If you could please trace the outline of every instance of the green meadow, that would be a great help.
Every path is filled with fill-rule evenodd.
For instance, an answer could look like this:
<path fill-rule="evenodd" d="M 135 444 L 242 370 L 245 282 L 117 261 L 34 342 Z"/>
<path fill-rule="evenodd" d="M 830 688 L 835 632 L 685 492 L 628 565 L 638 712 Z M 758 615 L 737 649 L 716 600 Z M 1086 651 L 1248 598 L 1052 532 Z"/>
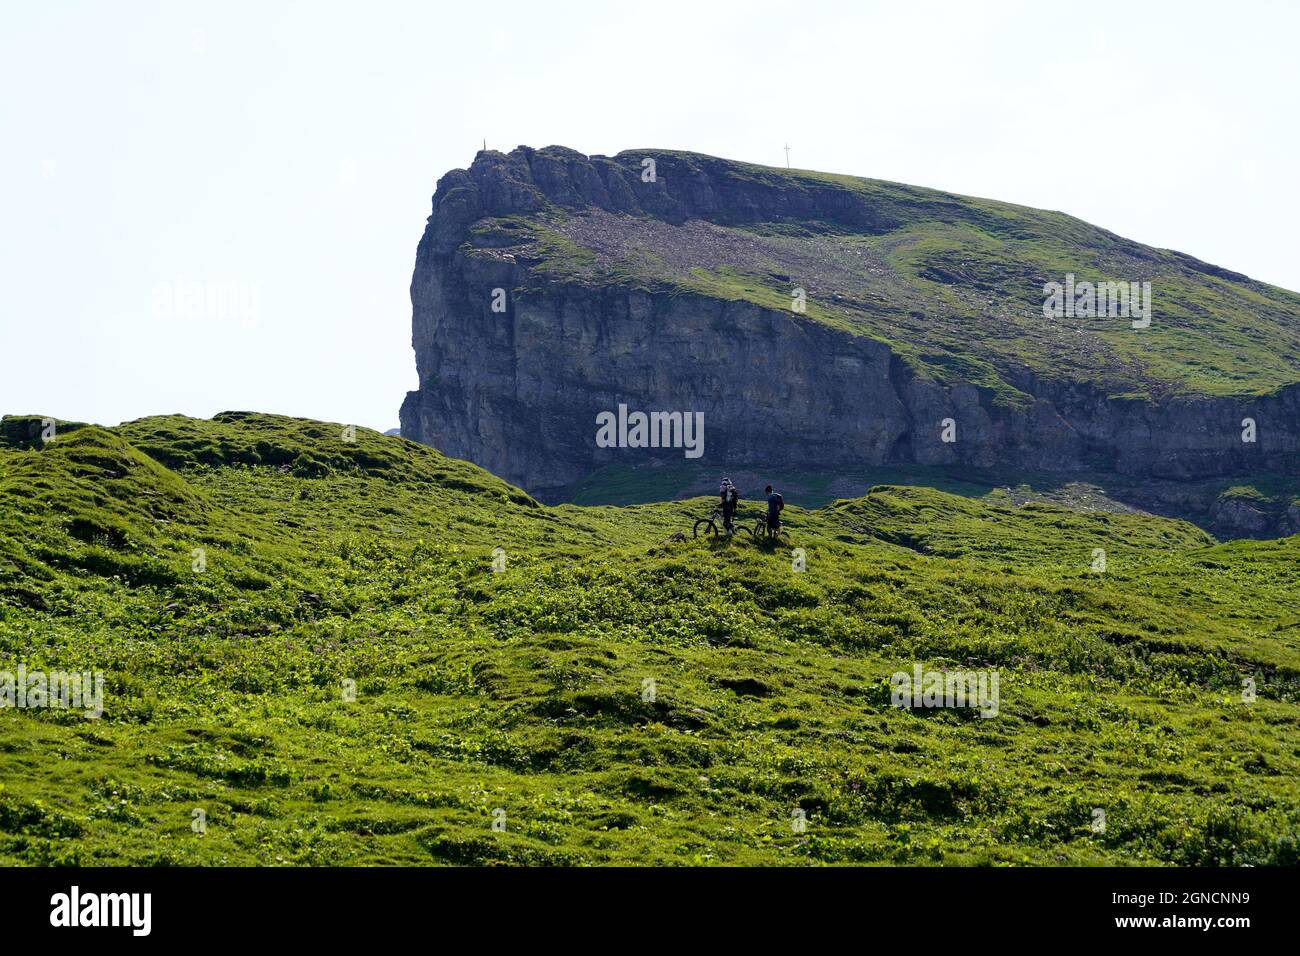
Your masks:
<path fill-rule="evenodd" d="M 249 413 L 226 413 L 211 421 L 159 416 L 109 428 L 64 424 L 45 442 L 37 419 L 9 417 L 0 428 L 0 672 L 102 672 L 102 715 L 57 707 L 0 706 L 0 865 L 816 865 L 820 864 L 1294 866 L 1300 855 L 1300 538 L 1221 543 L 1184 521 L 888 484 L 808 510 L 789 498 L 783 539 L 692 539 L 691 523 L 712 508 L 708 499 L 615 507 L 545 506 L 481 469 L 402 439 L 340 425 Z M 918 665 L 928 671 L 997 671 L 998 712 L 894 706 L 890 676 Z"/>

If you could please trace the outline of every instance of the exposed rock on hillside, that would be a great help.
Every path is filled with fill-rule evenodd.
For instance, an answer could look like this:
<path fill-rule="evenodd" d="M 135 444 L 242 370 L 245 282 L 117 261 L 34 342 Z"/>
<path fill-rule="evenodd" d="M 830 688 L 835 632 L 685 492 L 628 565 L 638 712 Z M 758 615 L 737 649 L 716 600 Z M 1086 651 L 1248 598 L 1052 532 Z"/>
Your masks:
<path fill-rule="evenodd" d="M 1300 475 L 1300 297 L 1177 253 L 1142 246 L 1064 215 L 872 180 L 762 167 L 658 149 L 588 157 L 565 148 L 519 148 L 508 154 L 481 152 L 468 170 L 453 170 L 439 182 L 412 279 L 413 339 L 420 385 L 401 406 L 402 434 L 483 466 L 532 492 L 554 499 L 600 466 L 681 458 L 681 450 L 597 446 L 596 415 L 619 408 L 705 413 L 705 459 L 722 471 L 744 465 L 839 469 L 890 463 L 1119 475 L 1184 481 L 1263 473 Z M 1043 285 L 1070 273 L 1091 281 L 1151 282 L 1154 300 L 1151 327 L 1136 330 L 1127 318 L 1044 318 Z M 1256 423 L 1253 443 L 1242 439 L 1247 417 Z M 794 308 L 797 288 L 806 296 L 803 312 Z"/>

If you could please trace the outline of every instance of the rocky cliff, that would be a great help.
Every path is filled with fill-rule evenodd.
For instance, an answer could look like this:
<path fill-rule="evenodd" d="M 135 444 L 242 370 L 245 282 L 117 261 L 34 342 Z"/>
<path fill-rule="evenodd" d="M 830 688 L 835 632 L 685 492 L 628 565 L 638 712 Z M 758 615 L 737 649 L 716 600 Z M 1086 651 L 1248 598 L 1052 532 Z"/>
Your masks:
<path fill-rule="evenodd" d="M 1300 297 L 1183 255 L 1142 246 L 1068 216 L 879 181 L 753 166 L 694 154 L 649 149 L 591 158 L 560 147 L 508 153 L 480 152 L 469 169 L 451 171 L 439 181 L 410 286 L 419 384 L 401 407 L 401 434 L 474 462 L 536 494 L 556 500 L 601 466 L 682 459 L 682 449 L 600 446 L 596 416 L 618 408 L 704 413 L 703 463 L 718 474 L 743 467 L 846 469 L 888 463 L 1197 481 L 1235 476 L 1300 474 Z M 1068 275 L 1080 281 L 1151 283 L 1152 304 L 1147 325 L 1123 315 L 1045 316 L 1044 288 Z"/>

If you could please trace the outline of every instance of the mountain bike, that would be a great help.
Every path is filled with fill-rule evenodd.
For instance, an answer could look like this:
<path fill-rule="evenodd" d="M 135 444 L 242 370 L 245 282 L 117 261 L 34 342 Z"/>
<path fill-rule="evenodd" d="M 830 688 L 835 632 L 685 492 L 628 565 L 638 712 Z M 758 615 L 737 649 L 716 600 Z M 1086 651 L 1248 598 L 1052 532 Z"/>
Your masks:
<path fill-rule="evenodd" d="M 780 521 L 775 529 L 769 527 L 766 516 L 760 516 L 754 524 L 751 534 L 756 539 L 770 538 L 774 539 L 784 533 L 784 526 Z"/>
<path fill-rule="evenodd" d="M 723 518 L 723 511 L 721 505 L 716 505 L 708 518 L 701 518 L 696 521 L 693 528 L 693 536 L 697 538 L 703 534 L 716 536 L 725 530 Z M 753 534 L 750 528 L 738 523 L 733 514 L 733 528 Z"/>

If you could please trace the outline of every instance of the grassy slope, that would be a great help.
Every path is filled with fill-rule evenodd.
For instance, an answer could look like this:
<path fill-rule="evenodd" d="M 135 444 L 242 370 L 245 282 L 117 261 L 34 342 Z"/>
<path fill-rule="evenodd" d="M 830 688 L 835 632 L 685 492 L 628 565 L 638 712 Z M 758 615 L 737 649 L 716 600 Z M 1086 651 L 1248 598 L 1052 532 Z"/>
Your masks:
<path fill-rule="evenodd" d="M 53 444 L 0 445 L 0 668 L 103 669 L 107 709 L 99 721 L 60 711 L 0 711 L 0 863 L 796 863 L 839 862 L 1295 864 L 1300 810 L 1300 538 L 1218 545 L 1179 521 L 957 498 L 939 491 L 891 487 L 814 511 L 789 508 L 790 543 L 665 541 L 708 506 L 701 500 L 624 508 L 543 507 L 479 469 L 402 440 L 358 429 L 355 443 L 340 442 L 341 426 L 240 413 L 209 422 L 172 417 L 63 433 Z M 1000 669 L 1000 716 L 891 708 L 886 677 L 915 663 Z M 1242 703 L 1241 677 L 1255 679 L 1260 699 Z M 1088 570 L 1096 547 L 1107 549 L 1106 574 Z M 506 572 L 491 572 L 491 548 L 506 548 Z M 808 812 L 807 833 L 791 831 L 793 807 Z M 193 808 L 207 811 L 207 834 L 190 830 Z M 791 546 L 806 549 L 807 572 L 793 572 Z M 1091 831 L 1092 808 L 1106 810 L 1106 832 Z M 507 811 L 505 833 L 490 828 L 494 808 Z M 340 699 L 345 679 L 357 681 L 357 700 Z M 206 571 L 191 570 L 197 547 L 206 549 Z"/>
<path fill-rule="evenodd" d="M 830 187 L 863 199 L 890 227 L 861 234 L 836 224 L 812 222 L 722 223 L 697 245 L 686 231 L 647 219 L 592 217 L 552 209 L 537 216 L 483 221 L 476 229 L 495 234 L 497 246 L 508 227 L 512 242 L 531 241 L 539 272 L 565 281 L 664 286 L 788 311 L 794 285 L 807 289 L 807 318 L 879 338 L 928 376 L 943 381 L 965 380 L 988 388 L 1008 402 L 1022 401 L 1007 372 L 1027 367 L 1048 378 L 1088 382 L 1116 395 L 1157 395 L 1172 392 L 1243 396 L 1269 393 L 1300 380 L 1300 295 L 1202 264 L 1180 253 L 1143 246 L 1061 213 L 857 177 L 729 163 L 723 181 L 777 186 L 788 192 Z M 1061 281 L 1069 271 L 1080 281 L 1151 281 L 1154 323 L 1140 332 L 1122 318 L 1044 320 L 1042 284 Z M 708 159 L 661 149 L 621 153 L 619 159 L 635 166 L 642 155 L 655 155 L 666 172 Z M 678 256 L 680 246 L 696 251 Z"/>
<path fill-rule="evenodd" d="M 1215 506 L 1242 501 L 1269 521 L 1260 537 L 1273 537 L 1293 526 L 1286 521 L 1287 510 L 1300 508 L 1300 478 L 1264 473 L 1171 486 L 1114 474 L 1061 475 L 1012 469 L 982 470 L 913 465 L 817 469 L 784 465 L 750 466 L 730 471 L 743 489 L 755 490 L 770 482 L 806 507 L 820 507 L 841 498 L 863 496 L 875 485 L 890 484 L 925 487 L 967 497 L 985 499 L 987 504 L 1038 501 L 1082 511 L 1162 511 L 1161 494 L 1185 503 L 1174 506 L 1188 519 L 1217 532 L 1213 519 Z M 594 471 L 573 487 L 567 500 L 584 505 L 628 505 L 693 497 L 711 493 L 719 481 L 717 466 L 685 461 L 659 461 L 639 465 L 611 464 Z M 1241 536 L 1239 527 L 1228 536 Z"/>

